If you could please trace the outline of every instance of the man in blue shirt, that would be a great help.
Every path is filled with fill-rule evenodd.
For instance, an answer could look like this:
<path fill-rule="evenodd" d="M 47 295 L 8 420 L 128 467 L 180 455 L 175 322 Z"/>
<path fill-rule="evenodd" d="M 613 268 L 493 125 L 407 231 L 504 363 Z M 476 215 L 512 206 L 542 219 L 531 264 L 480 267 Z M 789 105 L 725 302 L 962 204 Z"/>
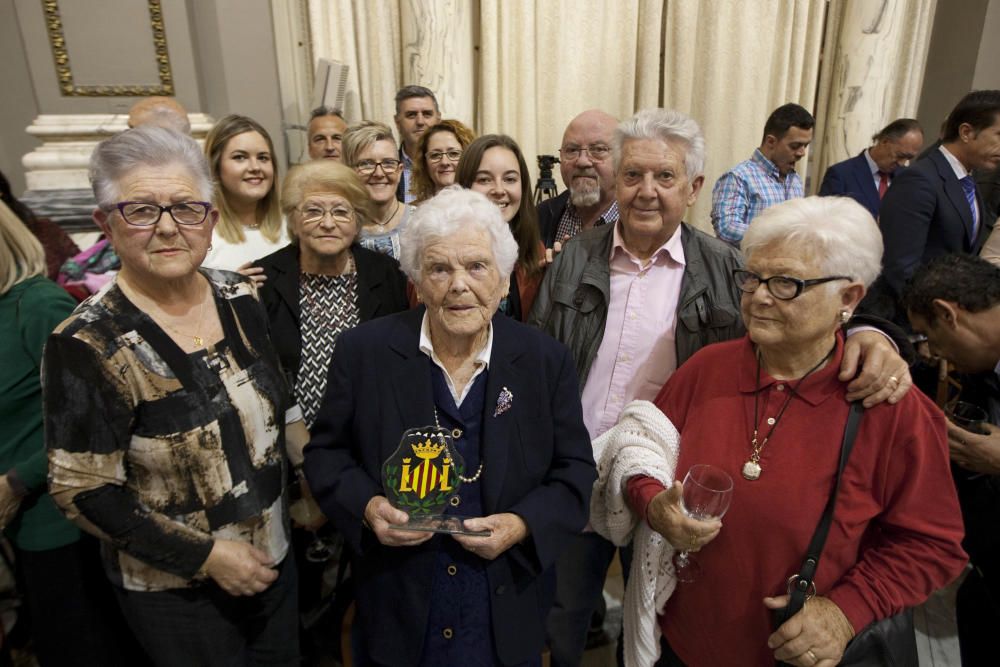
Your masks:
<path fill-rule="evenodd" d="M 761 144 L 749 159 L 740 163 L 719 178 L 713 189 L 711 218 L 717 237 L 738 247 L 751 220 L 768 207 L 786 200 L 803 196 L 803 182 L 795 170 L 795 165 L 804 155 L 813 137 L 814 117 L 798 104 L 790 103 L 777 108 L 767 119 Z"/>

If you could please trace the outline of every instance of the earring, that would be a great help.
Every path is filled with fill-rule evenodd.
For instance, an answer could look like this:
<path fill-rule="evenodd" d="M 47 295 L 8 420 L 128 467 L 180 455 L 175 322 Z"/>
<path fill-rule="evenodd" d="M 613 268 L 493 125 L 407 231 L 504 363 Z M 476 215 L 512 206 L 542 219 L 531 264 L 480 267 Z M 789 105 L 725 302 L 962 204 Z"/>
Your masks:
<path fill-rule="evenodd" d="M 849 320 L 851 316 L 850 312 L 846 310 L 842 310 L 840 313 L 840 319 L 842 323 L 846 324 Z"/>

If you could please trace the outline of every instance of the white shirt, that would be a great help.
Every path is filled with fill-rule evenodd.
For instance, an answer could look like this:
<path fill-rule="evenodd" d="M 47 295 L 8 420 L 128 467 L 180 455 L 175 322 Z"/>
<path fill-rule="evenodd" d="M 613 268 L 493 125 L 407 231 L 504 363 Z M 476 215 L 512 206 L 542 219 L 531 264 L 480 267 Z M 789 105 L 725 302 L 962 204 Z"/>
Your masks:
<path fill-rule="evenodd" d="M 245 241 L 241 243 L 232 243 L 225 240 L 217 231 L 213 233 L 212 246 L 202 263 L 204 267 L 231 271 L 235 271 L 242 265 L 264 257 L 288 245 L 289 241 L 286 230 L 286 226 L 283 221 L 280 230 L 280 234 L 277 242 L 272 242 L 266 239 L 259 229 L 252 229 L 244 228 Z"/>
<path fill-rule="evenodd" d="M 971 176 L 970 172 L 967 171 L 962 163 L 941 144 L 939 150 L 951 167 L 956 176 L 956 178 L 960 180 L 967 176 Z M 979 210 L 978 197 L 975 206 L 975 215 L 974 215 L 976 226 L 981 218 L 981 211 Z"/>
<path fill-rule="evenodd" d="M 488 332 L 487 339 L 483 347 L 476 353 L 474 361 L 476 368 L 460 395 L 457 391 L 454 383 L 450 375 L 436 354 L 430 337 L 429 316 L 425 311 L 422 321 L 419 347 L 420 351 L 427 355 L 432 361 L 437 366 L 443 371 L 448 388 L 452 395 L 457 407 L 460 407 L 473 385 L 476 378 L 488 368 L 490 362 L 493 342 L 493 327 L 491 322 L 488 326 Z"/>

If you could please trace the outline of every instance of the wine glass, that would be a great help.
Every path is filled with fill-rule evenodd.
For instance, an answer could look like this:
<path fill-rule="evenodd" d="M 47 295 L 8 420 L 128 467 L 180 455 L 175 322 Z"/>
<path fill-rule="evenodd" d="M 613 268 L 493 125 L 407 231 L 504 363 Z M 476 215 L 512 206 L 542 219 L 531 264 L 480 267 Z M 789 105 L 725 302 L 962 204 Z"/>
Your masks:
<path fill-rule="evenodd" d="M 955 424 L 968 431 L 978 434 L 988 434 L 989 432 L 983 425 L 988 422 L 989 416 L 984 410 L 976 405 L 967 402 L 957 401 L 946 414 Z"/>
<path fill-rule="evenodd" d="M 733 489 L 733 481 L 729 474 L 717 467 L 706 464 L 696 464 L 691 467 L 684 478 L 681 508 L 685 515 L 693 519 L 704 521 L 722 518 L 730 506 Z M 700 576 L 701 568 L 694 556 L 686 550 L 677 553 L 674 558 L 675 575 L 678 581 L 684 583 L 692 583 Z"/>

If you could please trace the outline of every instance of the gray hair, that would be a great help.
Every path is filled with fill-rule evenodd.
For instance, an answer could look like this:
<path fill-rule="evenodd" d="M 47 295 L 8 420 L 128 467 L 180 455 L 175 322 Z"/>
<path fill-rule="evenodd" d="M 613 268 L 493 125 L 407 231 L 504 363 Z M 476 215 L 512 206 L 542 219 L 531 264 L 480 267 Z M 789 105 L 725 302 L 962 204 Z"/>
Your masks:
<path fill-rule="evenodd" d="M 749 261 L 752 254 L 764 246 L 776 242 L 789 243 L 798 247 L 801 251 L 815 254 L 819 262 L 821 271 L 828 275 L 847 275 L 869 287 L 880 274 L 883 240 L 875 220 L 865 208 L 851 198 L 811 196 L 789 200 L 769 208 L 753 219 L 742 240 L 741 249 L 745 260 Z"/>
<path fill-rule="evenodd" d="M 329 116 L 335 116 L 344 121 L 344 118 L 341 109 L 328 106 L 319 106 L 311 111 L 310 116 L 310 121 L 318 117 Z"/>
<path fill-rule="evenodd" d="M 128 173 L 138 167 L 164 167 L 175 163 L 187 169 L 194 180 L 199 196 L 205 201 L 212 202 L 213 188 L 207 161 L 202 150 L 191 137 L 171 129 L 146 125 L 128 130 L 104 140 L 97 145 L 91 156 L 89 168 L 89 177 L 98 206 L 105 211 L 111 210 L 121 197 L 119 182 Z"/>
<path fill-rule="evenodd" d="M 421 280 L 422 260 L 425 247 L 430 242 L 448 237 L 463 228 L 477 227 L 489 234 L 495 262 L 502 277 L 510 276 L 518 257 L 518 246 L 507 223 L 503 219 L 499 208 L 481 193 L 450 185 L 417 208 L 401 234 L 400 243 L 400 262 L 403 272 L 416 284 Z"/>
<path fill-rule="evenodd" d="M 619 124 L 615 131 L 612 142 L 613 160 L 615 172 L 619 169 L 624 143 L 628 140 L 654 139 L 669 142 L 680 142 L 686 146 L 685 159 L 686 174 L 689 181 L 704 174 L 705 143 L 703 134 L 697 122 L 682 112 L 660 108 L 639 110 L 635 115 Z"/>
<path fill-rule="evenodd" d="M 431 98 L 436 112 L 440 113 L 438 102 L 433 91 L 426 87 L 417 85 L 408 85 L 399 89 L 395 96 L 395 113 L 399 115 L 401 104 L 404 100 L 414 98 Z"/>

